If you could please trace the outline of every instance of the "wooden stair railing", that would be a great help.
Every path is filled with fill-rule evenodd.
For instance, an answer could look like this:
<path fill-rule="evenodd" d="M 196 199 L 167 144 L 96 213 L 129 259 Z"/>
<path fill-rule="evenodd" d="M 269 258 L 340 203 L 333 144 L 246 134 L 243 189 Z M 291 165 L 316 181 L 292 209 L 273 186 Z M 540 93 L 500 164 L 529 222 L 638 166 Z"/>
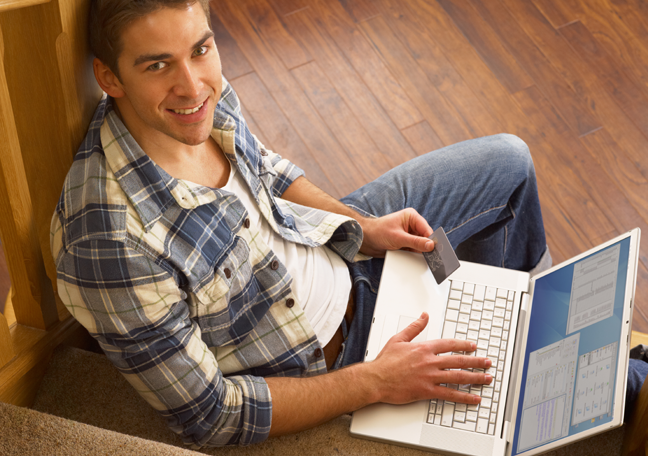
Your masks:
<path fill-rule="evenodd" d="M 72 318 L 57 297 L 55 291 L 55 268 L 49 249 L 50 221 L 75 151 L 82 139 L 101 94 L 92 74 L 90 53 L 87 49 L 86 31 L 88 0 L 0 0 L 0 139 L 0 237 L 5 253 L 12 285 L 11 291 L 0 317 L 0 401 L 26 406 L 31 404 L 53 349 L 69 337 L 84 338 L 84 331 Z"/>

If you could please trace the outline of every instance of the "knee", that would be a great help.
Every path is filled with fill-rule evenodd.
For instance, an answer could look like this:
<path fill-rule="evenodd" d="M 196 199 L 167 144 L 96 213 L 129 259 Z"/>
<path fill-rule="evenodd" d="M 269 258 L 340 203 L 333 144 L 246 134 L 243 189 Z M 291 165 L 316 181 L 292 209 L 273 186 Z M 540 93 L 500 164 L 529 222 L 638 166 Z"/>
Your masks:
<path fill-rule="evenodd" d="M 525 142 L 517 136 L 510 134 L 502 133 L 492 137 L 494 144 L 491 150 L 497 157 L 497 161 L 503 165 L 510 173 L 535 174 L 533 163 L 529 148 Z"/>

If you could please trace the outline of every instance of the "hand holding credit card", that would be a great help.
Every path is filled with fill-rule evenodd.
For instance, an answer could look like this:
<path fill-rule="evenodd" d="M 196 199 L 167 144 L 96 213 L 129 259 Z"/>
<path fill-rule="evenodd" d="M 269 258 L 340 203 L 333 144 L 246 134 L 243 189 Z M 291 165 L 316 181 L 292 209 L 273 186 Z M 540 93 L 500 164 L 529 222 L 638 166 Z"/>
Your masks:
<path fill-rule="evenodd" d="M 438 227 L 429 238 L 434 241 L 435 245 L 434 249 L 430 252 L 424 252 L 423 255 L 437 283 L 440 284 L 461 265 L 442 227 Z"/>

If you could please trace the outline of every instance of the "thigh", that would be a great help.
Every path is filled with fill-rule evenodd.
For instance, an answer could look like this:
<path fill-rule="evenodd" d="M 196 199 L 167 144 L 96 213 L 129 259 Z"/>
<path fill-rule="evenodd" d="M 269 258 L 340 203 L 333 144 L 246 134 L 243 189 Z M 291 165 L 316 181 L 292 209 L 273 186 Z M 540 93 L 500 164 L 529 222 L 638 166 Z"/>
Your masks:
<path fill-rule="evenodd" d="M 367 215 L 381 216 L 409 207 L 416 209 L 434 229 L 442 225 L 446 232 L 451 233 L 476 220 L 481 220 L 453 239 L 454 246 L 488 226 L 507 216 L 507 204 L 513 192 L 528 179 L 529 173 L 533 173 L 533 165 L 526 143 L 512 135 L 503 134 L 462 142 L 434 151 L 411 160 L 397 167 L 342 199 L 344 203 Z"/>

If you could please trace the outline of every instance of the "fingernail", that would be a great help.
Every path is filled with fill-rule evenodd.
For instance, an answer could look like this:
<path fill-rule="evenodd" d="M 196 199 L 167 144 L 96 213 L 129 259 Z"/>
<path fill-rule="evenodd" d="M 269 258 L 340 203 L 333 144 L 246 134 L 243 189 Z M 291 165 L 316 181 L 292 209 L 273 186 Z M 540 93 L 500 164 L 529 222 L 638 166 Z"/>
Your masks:
<path fill-rule="evenodd" d="M 485 377 L 486 383 L 488 383 L 492 382 L 492 377 L 493 379 L 492 375 L 488 374 L 486 374 Z"/>
<path fill-rule="evenodd" d="M 482 398 L 479 396 L 474 395 L 473 398 L 473 402 L 476 403 L 482 402 L 481 401 Z"/>
<path fill-rule="evenodd" d="M 491 361 L 488 357 L 486 360 L 486 367 L 490 367 L 492 364 L 492 359 Z"/>
<path fill-rule="evenodd" d="M 430 250 L 432 250 L 434 246 L 434 242 L 432 241 L 427 241 L 425 245 L 425 249 L 429 251 Z"/>
<path fill-rule="evenodd" d="M 424 319 L 425 315 L 425 311 L 424 314 L 423 312 L 419 318 L 420 319 Z"/>
<path fill-rule="evenodd" d="M 476 343 L 472 342 L 471 343 L 471 348 L 473 352 L 476 348 Z"/>

